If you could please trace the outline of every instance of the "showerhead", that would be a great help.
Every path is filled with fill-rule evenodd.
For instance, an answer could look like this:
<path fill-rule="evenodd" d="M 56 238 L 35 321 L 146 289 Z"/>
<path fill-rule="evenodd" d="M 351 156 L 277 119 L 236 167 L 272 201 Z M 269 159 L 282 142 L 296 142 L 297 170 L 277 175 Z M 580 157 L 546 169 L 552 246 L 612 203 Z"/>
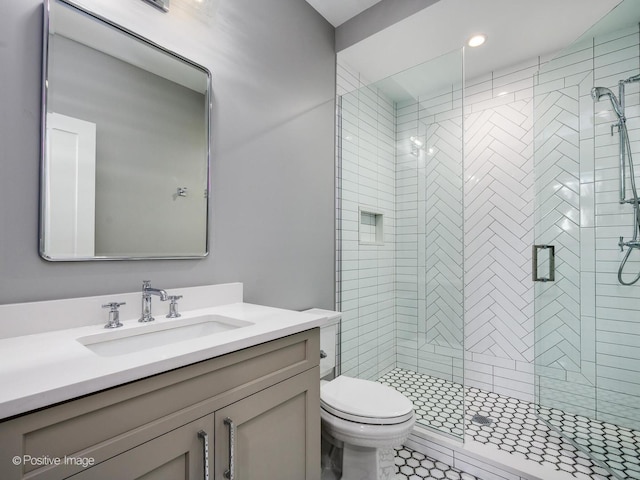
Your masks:
<path fill-rule="evenodd" d="M 625 118 L 620 104 L 614 93 L 609 89 L 605 87 L 593 87 L 591 91 L 591 95 L 594 101 L 599 101 L 605 96 L 609 97 L 614 110 L 620 119 Z"/>
<path fill-rule="evenodd" d="M 608 96 L 611 98 L 615 97 L 614 96 L 613 92 L 609 89 L 605 87 L 593 87 L 591 91 L 591 95 L 594 100 L 594 101 L 598 101 L 604 96 Z"/>

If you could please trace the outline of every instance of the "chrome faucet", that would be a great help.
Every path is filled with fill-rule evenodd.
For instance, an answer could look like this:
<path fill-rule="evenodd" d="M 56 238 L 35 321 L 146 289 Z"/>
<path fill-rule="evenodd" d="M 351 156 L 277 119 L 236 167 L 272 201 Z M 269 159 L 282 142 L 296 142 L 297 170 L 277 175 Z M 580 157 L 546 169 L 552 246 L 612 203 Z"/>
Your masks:
<path fill-rule="evenodd" d="M 144 280 L 142 287 L 142 313 L 141 317 L 138 321 L 143 323 L 150 322 L 155 320 L 151 313 L 151 296 L 156 295 L 160 297 L 160 300 L 165 301 L 169 298 L 165 290 L 153 288 L 150 285 L 150 281 Z"/>

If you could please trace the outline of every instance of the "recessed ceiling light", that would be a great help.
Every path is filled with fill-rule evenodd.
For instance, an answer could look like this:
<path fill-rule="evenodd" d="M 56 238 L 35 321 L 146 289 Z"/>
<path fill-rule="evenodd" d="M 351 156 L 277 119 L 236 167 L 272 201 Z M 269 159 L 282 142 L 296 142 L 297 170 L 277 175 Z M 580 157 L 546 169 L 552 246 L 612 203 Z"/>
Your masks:
<path fill-rule="evenodd" d="M 487 39 L 487 35 L 483 34 L 478 34 L 473 36 L 467 41 L 468 46 L 473 47 L 477 47 L 483 44 L 484 44 Z"/>

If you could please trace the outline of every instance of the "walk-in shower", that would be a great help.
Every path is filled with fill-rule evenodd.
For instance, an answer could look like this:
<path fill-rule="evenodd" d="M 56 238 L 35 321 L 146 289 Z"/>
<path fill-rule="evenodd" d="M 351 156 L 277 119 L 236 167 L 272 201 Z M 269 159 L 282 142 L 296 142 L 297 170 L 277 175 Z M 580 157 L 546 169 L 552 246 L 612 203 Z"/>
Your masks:
<path fill-rule="evenodd" d="M 618 82 L 619 94 L 617 98 L 611 90 L 605 87 L 592 87 L 591 95 L 595 102 L 599 101 L 604 97 L 608 98 L 617 117 L 617 122 L 611 125 L 611 135 L 613 136 L 616 127 L 619 135 L 620 203 L 624 204 L 631 204 L 633 208 L 633 235 L 630 241 L 624 242 L 624 237 L 620 235 L 618 245 L 622 253 L 627 246 L 627 250 L 620 264 L 618 271 L 618 282 L 623 285 L 634 285 L 640 278 L 640 269 L 631 282 L 623 279 L 623 271 L 633 250 L 640 248 L 638 237 L 640 230 L 640 208 L 635 176 L 634 166 L 631 146 L 625 113 L 625 84 L 640 82 L 640 74 Z M 629 179 L 632 193 L 631 198 L 626 199 L 626 164 L 628 160 Z"/>
<path fill-rule="evenodd" d="M 377 380 L 396 388 L 414 401 L 420 435 L 426 431 L 493 449 L 505 455 L 584 479 L 640 479 L 640 280 L 640 257 L 631 252 L 640 247 L 640 212 L 633 157 L 640 158 L 640 3 L 628 0 L 585 36 L 544 64 L 538 57 L 475 77 L 462 78 L 463 53 L 459 50 L 371 84 L 338 61 L 339 124 L 338 129 L 338 307 L 343 313 L 342 374 Z M 532 245 L 547 246 L 540 254 L 540 271 L 554 270 L 532 282 Z M 542 257 L 551 251 L 555 255 L 553 266 Z"/>

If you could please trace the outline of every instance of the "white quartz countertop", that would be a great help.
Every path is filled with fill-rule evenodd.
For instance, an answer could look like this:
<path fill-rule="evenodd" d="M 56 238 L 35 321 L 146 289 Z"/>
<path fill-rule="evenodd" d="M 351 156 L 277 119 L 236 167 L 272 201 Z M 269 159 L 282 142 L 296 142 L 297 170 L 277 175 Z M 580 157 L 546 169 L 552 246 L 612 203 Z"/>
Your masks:
<path fill-rule="evenodd" d="M 0 419 L 9 417 L 95 392 L 193 363 L 212 358 L 326 324 L 329 318 L 320 311 L 313 313 L 298 312 L 244 303 L 233 303 L 183 312 L 179 319 L 167 319 L 163 316 L 148 324 L 139 323 L 136 319 L 121 321 L 125 325 L 112 331 L 124 332 L 133 329 L 144 329 L 153 324 L 167 323 L 204 315 L 218 315 L 252 323 L 247 326 L 120 355 L 110 356 L 98 355 L 78 341 L 78 338 L 105 333 L 104 322 L 99 324 L 0 339 Z"/>

